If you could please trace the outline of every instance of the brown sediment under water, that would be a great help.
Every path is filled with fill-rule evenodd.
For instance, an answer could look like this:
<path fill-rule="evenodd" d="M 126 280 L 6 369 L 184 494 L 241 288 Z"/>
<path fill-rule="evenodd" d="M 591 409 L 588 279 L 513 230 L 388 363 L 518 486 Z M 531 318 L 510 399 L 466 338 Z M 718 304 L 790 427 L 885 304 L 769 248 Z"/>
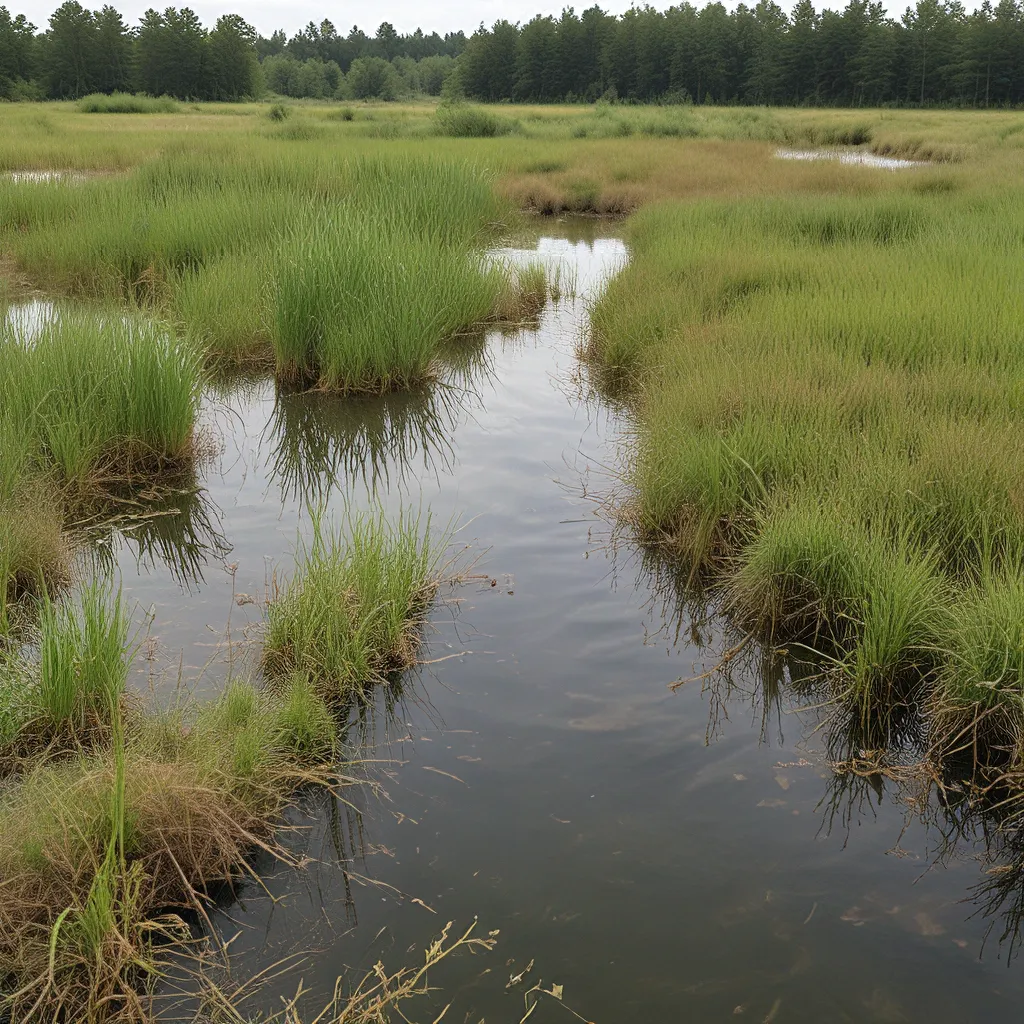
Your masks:
<path fill-rule="evenodd" d="M 266 889 L 248 880 L 212 917 L 232 946 L 238 980 L 305 949 L 313 952 L 299 967 L 267 984 L 256 1002 L 273 1009 L 303 980 L 311 1006 L 327 1001 L 344 971 L 419 962 L 419 950 L 448 920 L 500 930 L 498 949 L 483 957 L 456 957 L 430 977 L 453 1020 L 519 1020 L 523 991 L 536 981 L 563 986 L 564 1000 L 587 1021 L 880 1021 L 979 1022 L 1010 1018 L 1024 1008 L 1024 974 L 1015 955 L 1022 886 L 1016 864 L 1013 835 L 985 838 L 986 820 L 938 800 L 925 784 L 836 774 L 828 762 L 862 753 L 842 722 L 829 723 L 814 684 L 799 665 L 746 648 L 723 674 L 669 688 L 675 680 L 708 671 L 735 641 L 723 622 L 624 537 L 616 541 L 591 495 L 614 489 L 630 427 L 627 416 L 589 390 L 575 355 L 592 297 L 627 258 L 626 247 L 599 224 L 544 225 L 547 236 L 507 257 L 542 260 L 575 284 L 523 329 L 470 339 L 438 385 L 421 393 L 352 400 L 278 393 L 272 381 L 256 378 L 210 388 L 204 422 L 224 440 L 220 457 L 206 470 L 203 493 L 96 538 L 95 558 L 119 571 L 128 600 L 152 619 L 136 684 L 170 693 L 180 672 L 201 693 L 216 691 L 229 672 L 247 673 L 257 660 L 241 641 L 260 619 L 260 600 L 273 571 L 288 573 L 298 531 L 309 529 L 308 504 L 431 508 L 438 526 L 457 516 L 475 577 L 440 599 L 430 616 L 424 665 L 354 718 L 348 738 L 362 742 L 389 800 L 355 789 L 350 807 L 311 797 L 287 842 L 309 862 L 299 871 L 259 861 Z M 894 740 L 907 763 L 915 759 L 913 722 Z M 566 1011 L 549 1000 L 531 1020 L 567 1020 Z M 533 962 L 522 983 L 506 986 Z"/>
<path fill-rule="evenodd" d="M 846 165 L 861 166 L 889 170 L 903 170 L 930 166 L 929 162 L 878 155 L 865 150 L 857 149 L 828 148 L 803 150 L 791 149 L 778 149 L 775 154 L 778 159 L 798 161 L 832 161 Z"/>

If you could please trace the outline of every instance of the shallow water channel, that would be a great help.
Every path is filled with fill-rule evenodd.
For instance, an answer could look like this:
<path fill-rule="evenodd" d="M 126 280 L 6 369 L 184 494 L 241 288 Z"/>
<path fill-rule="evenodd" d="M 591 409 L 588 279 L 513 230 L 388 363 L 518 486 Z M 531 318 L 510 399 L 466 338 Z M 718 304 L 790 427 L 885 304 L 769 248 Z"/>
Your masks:
<path fill-rule="evenodd" d="M 430 976 L 452 1020 L 520 1021 L 524 990 L 536 981 L 563 986 L 565 1002 L 586 1021 L 925 1021 L 991 1021 L 1024 1010 L 1024 974 L 1001 935 L 1008 905 L 986 921 L 970 891 L 988 879 L 975 826 L 944 813 L 933 797 L 915 812 L 888 783 L 842 780 L 827 766 L 821 712 L 784 664 L 737 658 L 730 676 L 668 686 L 713 666 L 728 641 L 716 620 L 679 601 L 669 575 L 645 564 L 626 539 L 616 544 L 591 495 L 610 490 L 628 422 L 589 392 L 575 356 L 589 298 L 626 258 L 625 246 L 588 225 L 569 226 L 514 255 L 562 267 L 563 297 L 547 306 L 534 328 L 466 343 L 473 353 L 445 385 L 427 394 L 366 401 L 276 395 L 273 383 L 257 380 L 211 391 L 203 416 L 224 449 L 205 473 L 202 499 L 102 538 L 98 553 L 118 566 L 128 598 L 153 615 L 138 684 L 166 691 L 179 677 L 213 693 L 228 671 L 247 672 L 253 658 L 243 641 L 259 620 L 259 601 L 275 571 L 287 573 L 308 503 L 411 505 L 431 509 L 436 525 L 459 519 L 456 545 L 475 578 L 443 593 L 431 616 L 426 665 L 352 726 L 388 799 L 353 787 L 350 806 L 313 801 L 288 844 L 311 859 L 303 870 L 267 869 L 266 891 L 247 881 L 215 922 L 232 943 L 239 980 L 298 951 L 312 950 L 300 969 L 312 1006 L 327 999 L 344 970 L 420 963 L 420 951 L 447 921 L 501 932 L 493 953 L 449 960 Z M 269 982 L 256 1004 L 274 1008 L 296 989 L 297 973 Z M 548 997 L 530 1020 L 571 1021 L 566 1009 Z M 522 984 L 506 985 L 532 962 Z"/>

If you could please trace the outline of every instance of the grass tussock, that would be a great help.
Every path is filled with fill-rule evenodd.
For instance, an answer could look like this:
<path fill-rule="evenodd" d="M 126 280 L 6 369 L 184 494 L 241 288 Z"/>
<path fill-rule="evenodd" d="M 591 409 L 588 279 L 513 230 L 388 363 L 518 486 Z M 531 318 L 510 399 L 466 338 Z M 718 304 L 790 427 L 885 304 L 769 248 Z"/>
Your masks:
<path fill-rule="evenodd" d="M 145 95 L 116 92 L 109 94 L 90 94 L 79 100 L 77 106 L 79 111 L 83 113 L 114 114 L 152 114 L 177 113 L 180 109 L 180 105 L 168 96 L 154 97 Z"/>
<path fill-rule="evenodd" d="M 455 138 L 491 138 L 515 133 L 520 127 L 516 121 L 496 114 L 484 108 L 462 103 L 448 103 L 438 107 L 434 116 L 437 135 Z"/>
<path fill-rule="evenodd" d="M 184 467 L 193 460 L 196 449 L 195 426 L 203 375 L 198 354 L 150 322 L 107 314 L 68 314 L 47 321 L 29 341 L 9 327 L 0 330 L 0 390 L 6 397 L 7 412 L 32 460 L 52 471 L 60 482 L 83 488 Z"/>
<path fill-rule="evenodd" d="M 371 685 L 387 683 L 394 675 L 416 664 L 423 618 L 438 588 L 438 554 L 429 537 L 429 525 L 407 511 L 391 524 L 380 514 L 350 514 L 341 530 L 331 531 L 318 515 L 314 517 L 312 539 L 299 549 L 294 576 L 269 601 L 262 661 L 264 673 L 271 679 L 305 678 L 332 703 L 344 702 Z"/>
<path fill-rule="evenodd" d="M 297 234 L 282 262 L 278 280 L 275 346 L 279 376 L 287 382 L 334 392 L 380 392 L 409 389 L 429 378 L 441 343 L 491 317 L 505 286 L 502 272 L 475 259 L 461 246 L 445 245 L 400 229 L 389 232 L 378 223 L 342 210 Z"/>

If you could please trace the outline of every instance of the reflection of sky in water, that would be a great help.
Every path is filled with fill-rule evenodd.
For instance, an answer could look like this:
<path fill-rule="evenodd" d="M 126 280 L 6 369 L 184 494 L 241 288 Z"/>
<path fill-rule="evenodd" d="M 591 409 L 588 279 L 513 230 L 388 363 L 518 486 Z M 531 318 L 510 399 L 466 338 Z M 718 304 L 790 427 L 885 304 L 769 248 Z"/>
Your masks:
<path fill-rule="evenodd" d="M 808 161 L 833 161 L 846 165 L 857 165 L 890 170 L 896 170 L 927 166 L 928 162 L 881 156 L 862 150 L 826 149 L 804 150 L 780 149 L 775 154 L 777 158 L 785 160 Z"/>
<path fill-rule="evenodd" d="M 8 179 L 15 183 L 52 184 L 78 184 L 85 180 L 87 176 L 83 173 L 67 171 L 43 170 L 29 170 L 25 171 L 15 171 L 9 172 Z"/>
<path fill-rule="evenodd" d="M 989 1021 L 1024 1006 L 1019 963 L 1006 967 L 994 937 L 979 960 L 986 924 L 963 899 L 984 876 L 974 860 L 953 858 L 930 871 L 957 819 L 931 801 L 925 822 L 906 815 L 891 786 L 838 777 L 827 767 L 817 694 L 792 666 L 752 650 L 736 660 L 730 677 L 668 690 L 668 683 L 710 667 L 725 643 L 719 622 L 679 598 L 671 573 L 609 543 L 608 530 L 582 492 L 610 486 L 624 425 L 607 407 L 587 398 L 574 352 L 594 289 L 625 257 L 621 242 L 543 239 L 537 252 L 576 275 L 576 296 L 546 307 L 536 330 L 467 340 L 469 354 L 442 401 L 430 394 L 361 402 L 277 397 L 273 385 L 259 382 L 208 399 L 203 420 L 223 441 L 223 451 L 205 475 L 205 501 L 181 510 L 198 542 L 190 557 L 204 577 L 174 569 L 158 544 L 106 536 L 130 598 L 154 612 L 159 665 L 183 666 L 186 679 L 212 661 L 201 689 L 211 690 L 226 671 L 227 653 L 220 644 L 229 616 L 236 639 L 259 618 L 258 605 L 236 605 L 233 594 L 259 595 L 274 567 L 287 572 L 310 493 L 338 512 L 345 503 L 430 506 L 438 524 L 457 516 L 482 578 L 444 592 L 430 619 L 428 658 L 437 659 L 390 696 L 394 710 L 365 720 L 389 802 L 352 792 L 363 813 L 317 801 L 310 832 L 293 837 L 315 860 L 307 872 L 278 871 L 267 883 L 275 903 L 250 884 L 222 922 L 239 956 L 238 977 L 302 948 L 318 950 L 301 972 L 313 995 L 327 997 L 339 972 L 383 958 L 392 967 L 418 960 L 418 949 L 448 920 L 502 930 L 496 953 L 453 961 L 430 976 L 455 1002 L 450 1019 L 519 1020 L 522 989 L 504 990 L 508 976 L 536 960 L 531 979 L 563 985 L 568 1004 L 592 1021 L 788 1021 Z M 542 1004 L 530 1021 L 567 1020 L 564 1009 Z M 965 816 L 963 851 L 979 850 Z M 215 539 L 221 532 L 232 550 L 217 554 Z"/>
<path fill-rule="evenodd" d="M 17 338 L 26 342 L 39 332 L 54 316 L 56 307 L 53 302 L 42 299 L 34 299 L 29 301 L 13 304 L 5 310 L 2 322 L 5 328 L 12 330 Z"/>

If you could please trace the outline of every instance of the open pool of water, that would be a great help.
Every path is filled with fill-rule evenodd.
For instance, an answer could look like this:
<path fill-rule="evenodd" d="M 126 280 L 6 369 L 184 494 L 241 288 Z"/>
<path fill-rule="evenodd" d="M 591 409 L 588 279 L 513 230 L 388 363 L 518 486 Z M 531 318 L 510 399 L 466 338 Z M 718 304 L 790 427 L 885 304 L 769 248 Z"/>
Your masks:
<path fill-rule="evenodd" d="M 857 165 L 889 170 L 909 169 L 928 166 L 928 162 L 876 155 L 865 150 L 833 148 L 835 149 L 814 149 L 808 150 L 780 149 L 776 151 L 776 157 L 785 160 L 810 161 L 833 161 L 847 165 Z"/>

